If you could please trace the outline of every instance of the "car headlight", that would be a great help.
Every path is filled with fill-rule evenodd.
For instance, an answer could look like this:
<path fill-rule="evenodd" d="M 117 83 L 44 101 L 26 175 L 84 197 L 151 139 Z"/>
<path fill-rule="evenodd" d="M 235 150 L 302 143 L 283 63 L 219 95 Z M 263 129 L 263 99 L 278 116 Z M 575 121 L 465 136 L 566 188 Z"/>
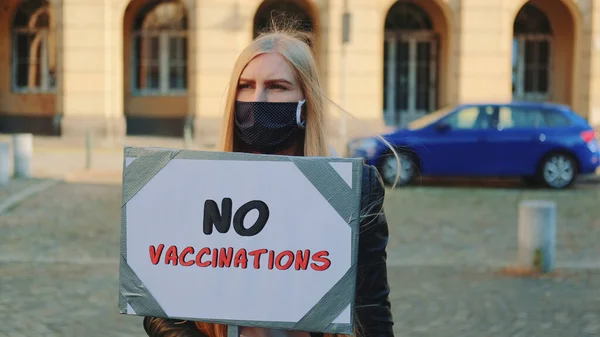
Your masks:
<path fill-rule="evenodd" d="M 372 138 L 366 138 L 358 140 L 351 143 L 349 147 L 349 152 L 354 156 L 369 158 L 373 157 L 376 153 L 377 147 L 377 141 Z"/>

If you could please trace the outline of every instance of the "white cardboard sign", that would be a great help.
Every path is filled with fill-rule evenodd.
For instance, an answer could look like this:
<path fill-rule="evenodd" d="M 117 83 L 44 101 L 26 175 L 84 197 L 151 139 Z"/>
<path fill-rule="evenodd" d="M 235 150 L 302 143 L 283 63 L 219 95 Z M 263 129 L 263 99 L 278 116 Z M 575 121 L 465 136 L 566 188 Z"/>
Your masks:
<path fill-rule="evenodd" d="M 272 156 L 144 148 L 126 148 L 124 154 L 120 288 L 119 304 L 121 312 L 125 314 L 185 319 L 235 325 L 352 334 L 362 163 L 357 159 Z"/>

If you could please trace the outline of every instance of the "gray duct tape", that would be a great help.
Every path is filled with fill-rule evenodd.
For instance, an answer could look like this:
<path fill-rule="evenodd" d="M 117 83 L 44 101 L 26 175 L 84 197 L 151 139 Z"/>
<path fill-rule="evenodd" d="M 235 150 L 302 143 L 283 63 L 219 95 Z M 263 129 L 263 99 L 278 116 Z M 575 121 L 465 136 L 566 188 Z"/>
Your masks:
<path fill-rule="evenodd" d="M 251 154 L 235 152 L 214 152 L 192 151 L 185 151 L 185 150 L 177 155 L 176 159 L 185 159 L 208 160 L 223 160 L 236 161 L 240 160 L 261 161 L 290 161 L 286 156 L 275 156 L 255 154 Z"/>
<path fill-rule="evenodd" d="M 120 243 L 120 252 L 122 256 L 126 259 L 127 257 L 127 228 L 126 223 L 127 219 L 126 210 L 126 205 L 121 206 L 121 222 Z"/>
<path fill-rule="evenodd" d="M 121 208 L 121 217 L 120 240 L 120 254 L 126 261 L 127 257 L 127 246 L 126 242 L 127 238 L 126 231 L 126 206 L 124 203 Z M 121 314 L 127 314 L 127 303 L 125 298 L 121 292 L 121 288 L 119 285 L 118 306 Z M 128 155 L 129 148 L 125 147 L 124 150 L 123 164 L 122 168 L 123 176 L 123 181 L 126 167 L 126 162 Z M 122 188 L 122 201 L 123 199 L 125 189 Z"/>
<path fill-rule="evenodd" d="M 352 189 L 329 163 L 324 161 L 312 162 L 292 157 L 291 160 L 304 175 L 321 194 L 347 223 L 352 223 L 354 219 L 358 218 L 358 209 L 356 202 L 360 189 L 353 183 L 354 189 Z"/>
<path fill-rule="evenodd" d="M 239 326 L 237 325 L 228 325 L 227 330 L 227 337 L 239 337 Z"/>
<path fill-rule="evenodd" d="M 149 154 L 160 152 L 176 153 L 172 158 L 183 159 L 212 160 L 224 160 L 235 161 L 239 160 L 262 161 L 290 161 L 290 158 L 302 158 L 309 161 L 316 160 L 325 160 L 328 162 L 352 162 L 359 165 L 362 161 L 357 158 L 342 158 L 304 157 L 295 157 L 270 155 L 252 154 L 236 152 L 218 152 L 206 151 L 184 150 L 161 148 L 150 148 L 126 147 L 124 151 L 124 157 L 136 158 L 143 157 Z"/>
<path fill-rule="evenodd" d="M 120 243 L 120 253 L 122 258 L 126 260 L 127 256 L 127 243 L 126 212 L 126 205 L 121 206 L 121 220 Z M 120 313 L 127 313 L 127 304 L 124 296 L 119 292 L 119 303 Z"/>
<path fill-rule="evenodd" d="M 119 287 L 119 294 L 118 301 L 119 309 L 121 314 L 127 314 L 127 303 L 125 298 L 121 292 L 121 290 Z"/>
<path fill-rule="evenodd" d="M 126 301 L 133 309 L 137 315 L 146 316 L 168 317 L 161 307 L 132 269 L 128 266 L 127 262 L 123 256 L 121 256 L 120 265 L 120 277 L 121 281 L 120 292 Z M 125 306 L 125 312 L 127 311 L 126 304 Z M 124 311 L 122 307 L 120 311 Z"/>
<path fill-rule="evenodd" d="M 294 327 L 295 330 L 301 330 L 324 331 L 343 311 L 347 306 L 351 304 L 353 296 L 349 296 L 349 291 L 354 289 L 356 265 L 353 265 L 337 283 L 314 305 L 312 309 L 307 312 L 304 317 L 297 322 Z"/>
<path fill-rule="evenodd" d="M 150 151 L 144 155 L 139 156 L 130 164 L 124 169 L 123 179 L 128 183 L 123 186 L 122 197 L 122 205 L 124 205 L 148 183 L 162 168 L 167 165 L 172 158 L 176 156 L 179 151 L 163 151 L 158 150 L 154 151 Z"/>

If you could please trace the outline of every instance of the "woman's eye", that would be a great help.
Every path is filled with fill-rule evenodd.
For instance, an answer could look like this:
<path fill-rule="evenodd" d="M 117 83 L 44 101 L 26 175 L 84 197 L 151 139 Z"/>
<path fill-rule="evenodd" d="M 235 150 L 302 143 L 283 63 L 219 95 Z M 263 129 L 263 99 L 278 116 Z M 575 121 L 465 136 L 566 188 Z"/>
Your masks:
<path fill-rule="evenodd" d="M 281 85 L 277 84 L 274 84 L 270 86 L 271 89 L 280 90 L 287 90 L 287 88 Z"/>
<path fill-rule="evenodd" d="M 238 87 L 238 89 L 246 89 L 251 87 L 251 85 L 249 84 L 239 84 Z"/>

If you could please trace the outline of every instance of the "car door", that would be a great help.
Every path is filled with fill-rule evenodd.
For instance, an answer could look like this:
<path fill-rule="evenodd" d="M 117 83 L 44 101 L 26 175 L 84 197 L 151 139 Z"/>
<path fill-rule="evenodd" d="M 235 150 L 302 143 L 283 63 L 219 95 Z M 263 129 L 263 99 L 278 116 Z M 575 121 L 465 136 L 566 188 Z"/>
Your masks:
<path fill-rule="evenodd" d="M 491 126 L 492 107 L 485 105 L 469 105 L 461 108 L 441 120 L 437 124 L 438 128 L 425 143 L 425 147 L 422 152 L 423 161 L 429 174 L 444 176 L 459 176 L 486 175 L 488 168 L 487 162 L 489 155 L 486 142 L 487 136 Z"/>
<path fill-rule="evenodd" d="M 500 176 L 529 175 L 534 173 L 537 162 L 544 151 L 545 134 L 542 132 L 543 122 L 543 108 L 533 105 L 504 105 L 499 107 L 497 119 L 497 126 L 490 134 L 488 138 L 491 150 L 494 154 L 491 161 L 493 173 Z"/>

